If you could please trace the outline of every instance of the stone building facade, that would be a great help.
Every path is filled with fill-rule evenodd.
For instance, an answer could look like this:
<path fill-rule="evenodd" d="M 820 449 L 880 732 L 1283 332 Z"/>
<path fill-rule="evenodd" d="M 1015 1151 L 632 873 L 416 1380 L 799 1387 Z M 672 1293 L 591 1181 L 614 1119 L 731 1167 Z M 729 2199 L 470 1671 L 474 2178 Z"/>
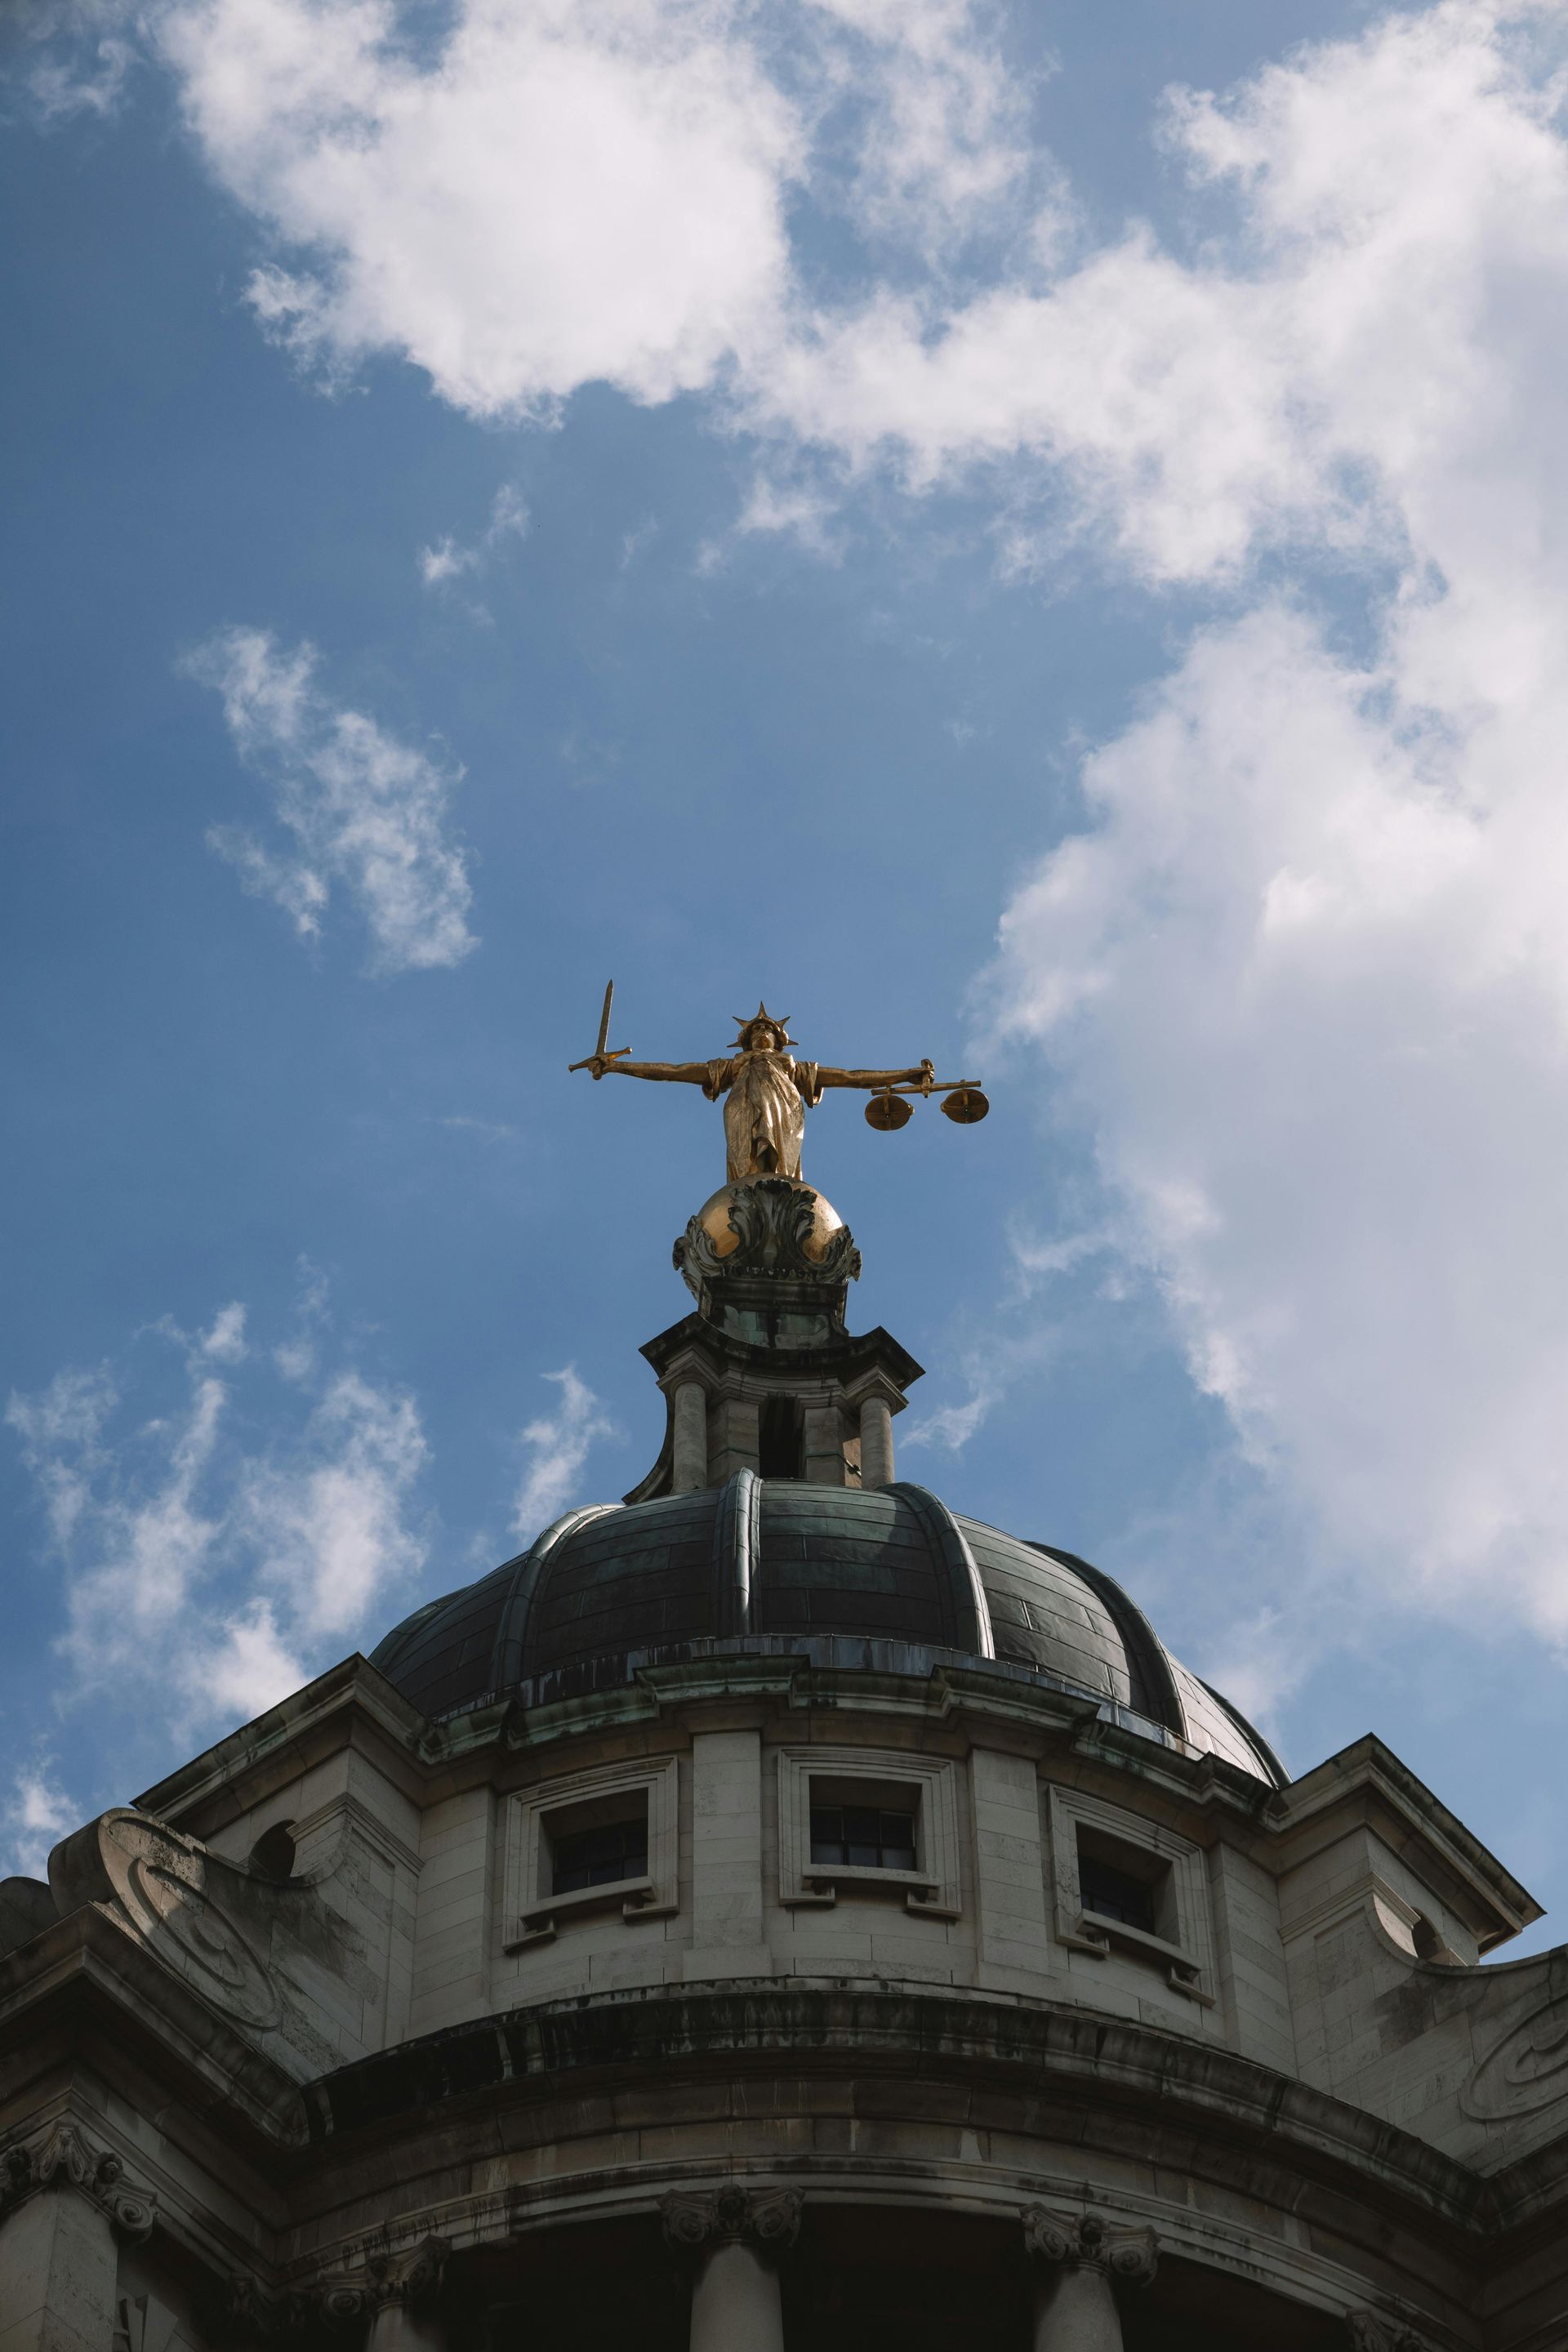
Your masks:
<path fill-rule="evenodd" d="M 810 1187 L 777 1179 L 725 1188 L 677 1244 L 695 1311 L 645 1349 L 668 1405 L 659 1460 L 625 1503 L 570 1511 L 516 1559 L 437 1602 L 54 1852 L 48 1881 L 0 1886 L 0 2352 L 218 2352 L 226 2347 L 483 2352 L 542 2344 L 671 2352 L 1204 2351 L 1557 2352 L 1568 2343 L 1568 1951 L 1480 1966 L 1539 1912 L 1508 1871 L 1372 1736 L 1291 1781 L 1256 1731 L 1168 1654 L 1130 1596 L 1085 1560 L 969 1519 L 893 1472 L 893 1423 L 919 1368 L 886 1332 L 847 1333 L 853 1241 Z"/>

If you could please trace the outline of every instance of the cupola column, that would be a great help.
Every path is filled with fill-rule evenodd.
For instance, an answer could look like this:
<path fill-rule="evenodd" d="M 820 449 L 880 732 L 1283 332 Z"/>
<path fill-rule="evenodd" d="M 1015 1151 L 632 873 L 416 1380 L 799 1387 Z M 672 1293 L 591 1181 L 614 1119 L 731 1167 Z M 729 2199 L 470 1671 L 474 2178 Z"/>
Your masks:
<path fill-rule="evenodd" d="M 703 2193 L 671 2192 L 661 2201 L 665 2235 L 670 2245 L 693 2256 L 689 2352 L 784 2352 L 778 2256 L 793 2244 L 798 2233 L 802 2200 L 798 2192 L 784 2190 L 749 2191 L 731 2182 L 717 2191 Z"/>
<path fill-rule="evenodd" d="M 682 1381 L 675 1390 L 673 1402 L 673 1450 L 671 1492 L 679 1494 L 701 1490 L 709 1485 L 707 1430 L 708 1404 L 706 1391 L 699 1381 Z"/>
<path fill-rule="evenodd" d="M 871 1394 L 863 1399 L 859 1413 L 861 1486 L 867 1491 L 894 1483 L 894 1463 L 891 1416 L 889 1402 L 882 1395 Z"/>
<path fill-rule="evenodd" d="M 1102 2222 L 1091 2215 L 1058 2214 L 1037 2205 L 1023 2215 L 1025 2243 L 1037 2274 L 1032 2352 L 1122 2352 L 1123 2340 L 1116 2287 L 1145 2284 L 1154 2276 L 1157 2245 L 1152 2230 Z"/>

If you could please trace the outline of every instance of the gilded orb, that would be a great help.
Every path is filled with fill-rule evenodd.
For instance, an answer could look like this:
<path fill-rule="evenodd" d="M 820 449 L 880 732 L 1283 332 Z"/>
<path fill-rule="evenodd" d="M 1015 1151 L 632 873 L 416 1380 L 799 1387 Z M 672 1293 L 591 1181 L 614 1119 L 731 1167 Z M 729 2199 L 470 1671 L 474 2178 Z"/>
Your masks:
<path fill-rule="evenodd" d="M 698 1222 L 705 1232 L 716 1256 L 723 1260 L 732 1255 L 742 1244 L 730 1221 L 731 1202 L 744 1197 L 750 1187 L 742 1181 L 725 1184 L 709 1199 L 698 1213 Z M 822 1263 L 833 1235 L 843 1227 L 843 1219 L 821 1193 L 804 1182 L 793 1181 L 791 1188 L 814 1205 L 812 1223 L 801 1244 L 804 1255 L 814 1263 Z M 769 1181 L 791 1181 L 773 1179 Z"/>

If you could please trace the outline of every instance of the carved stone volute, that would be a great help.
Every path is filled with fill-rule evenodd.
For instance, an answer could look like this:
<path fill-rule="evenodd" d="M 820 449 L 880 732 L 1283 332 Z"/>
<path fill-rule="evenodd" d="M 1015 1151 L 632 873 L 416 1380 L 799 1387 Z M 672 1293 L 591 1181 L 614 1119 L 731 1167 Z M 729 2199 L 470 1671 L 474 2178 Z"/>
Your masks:
<path fill-rule="evenodd" d="M 355 2265 L 316 2282 L 306 2292 L 313 2306 L 327 2319 L 344 2321 L 371 2316 L 394 2305 L 417 2311 L 426 2311 L 439 2299 L 451 2251 L 448 2242 L 432 2234 L 404 2246 L 371 2245 Z"/>
<path fill-rule="evenodd" d="M 1094 2215 L 1060 2212 L 1038 2205 L 1026 2209 L 1022 2218 L 1026 2253 L 1041 2263 L 1100 2270 L 1118 2284 L 1139 2285 L 1152 2282 L 1157 2267 L 1157 2239 L 1149 2227 L 1103 2221 Z"/>
<path fill-rule="evenodd" d="M 138 2243 L 150 2236 L 156 2220 L 156 2199 L 151 2189 L 138 2187 L 127 2180 L 122 2158 L 88 2137 L 75 2122 L 66 2119 L 28 2138 L 13 2142 L 0 2156 L 0 2220 L 32 2197 L 49 2189 L 70 2189 L 84 2196 L 105 2214 L 118 2238 Z"/>
<path fill-rule="evenodd" d="M 1397 2318 L 1385 2317 L 1368 2310 L 1357 2310 L 1346 2315 L 1346 2330 L 1356 2352 L 1432 2352 L 1427 2340 Z"/>
<path fill-rule="evenodd" d="M 702 2192 L 671 2191 L 659 2201 L 665 2241 L 679 2252 L 693 2252 L 723 2243 L 747 2242 L 767 2251 L 783 2252 L 794 2244 L 799 2231 L 803 2200 L 799 2191 L 782 2189 L 749 2189 L 729 2181 L 716 2190 Z"/>

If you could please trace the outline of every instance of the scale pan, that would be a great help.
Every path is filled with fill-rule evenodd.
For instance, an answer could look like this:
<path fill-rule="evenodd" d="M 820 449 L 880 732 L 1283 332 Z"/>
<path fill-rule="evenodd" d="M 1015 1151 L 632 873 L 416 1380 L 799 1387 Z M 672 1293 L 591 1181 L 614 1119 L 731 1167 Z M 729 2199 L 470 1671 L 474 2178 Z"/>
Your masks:
<path fill-rule="evenodd" d="M 907 1124 L 911 1116 L 911 1107 L 907 1099 L 888 1091 L 873 1097 L 866 1106 L 865 1116 L 868 1124 L 879 1131 L 896 1131 Z"/>
<path fill-rule="evenodd" d="M 942 1097 L 941 1108 L 944 1115 L 958 1123 L 977 1123 L 987 1116 L 990 1107 L 987 1096 L 978 1087 L 962 1087 L 950 1091 Z"/>

